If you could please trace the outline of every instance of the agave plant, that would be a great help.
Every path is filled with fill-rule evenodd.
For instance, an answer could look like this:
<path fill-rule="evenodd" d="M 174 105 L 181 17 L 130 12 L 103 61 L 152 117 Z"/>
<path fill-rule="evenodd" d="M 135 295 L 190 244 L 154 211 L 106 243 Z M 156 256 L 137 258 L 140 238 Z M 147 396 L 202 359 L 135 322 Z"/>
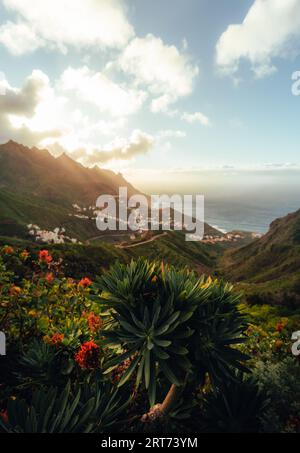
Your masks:
<path fill-rule="evenodd" d="M 244 333 L 247 328 L 247 319 L 237 307 L 241 297 L 233 292 L 233 286 L 222 281 L 215 280 L 208 282 L 209 292 L 209 296 L 205 302 L 199 304 L 191 321 L 191 325 L 195 331 L 190 341 L 190 359 L 193 364 L 194 376 L 198 379 L 203 379 L 206 373 L 208 373 L 212 384 L 216 386 L 221 385 L 224 380 L 229 379 L 234 379 L 234 375 L 236 370 L 244 372 L 249 372 L 245 364 L 249 357 L 233 346 L 246 342 Z"/>
<path fill-rule="evenodd" d="M 5 422 L 0 416 L 0 432 L 13 433 L 58 433 L 101 432 L 105 431 L 116 422 L 120 414 L 126 407 L 129 402 L 122 402 L 122 396 L 108 384 L 103 382 L 98 384 L 89 382 L 82 385 L 77 385 L 72 389 L 70 381 L 61 393 L 55 388 L 51 388 L 46 391 L 39 389 L 35 391 L 30 406 L 23 400 L 9 400 L 7 411 L 7 419 Z"/>
<path fill-rule="evenodd" d="M 19 359 L 19 365 L 18 369 L 15 373 L 17 379 L 22 387 L 34 385 L 65 385 L 68 376 L 72 373 L 74 366 L 74 362 L 70 356 L 66 351 L 56 350 L 54 347 L 47 344 L 42 341 L 35 339 L 29 346 Z"/>
<path fill-rule="evenodd" d="M 203 413 L 204 423 L 203 429 L 207 432 L 230 433 L 250 433 L 258 432 L 260 428 L 260 419 L 267 409 L 269 405 L 269 401 L 266 396 L 261 392 L 253 379 L 245 378 L 242 373 L 237 373 L 234 380 L 229 380 L 224 382 L 221 388 L 217 389 L 206 397 L 204 401 L 204 409 Z"/>
<path fill-rule="evenodd" d="M 148 391 L 150 406 L 156 403 L 156 384 L 159 373 L 163 375 L 172 386 L 163 404 L 163 412 L 168 412 L 177 398 L 188 376 L 195 371 L 208 372 L 214 377 L 229 374 L 230 367 L 241 366 L 239 361 L 247 359 L 231 347 L 238 343 L 244 327 L 244 320 L 238 313 L 237 300 L 229 287 L 202 278 L 200 279 L 187 270 L 178 271 L 172 267 L 168 268 L 140 259 L 128 265 L 117 264 L 111 268 L 110 272 L 98 280 L 97 285 L 102 292 L 101 301 L 110 310 L 111 321 L 107 323 L 104 333 L 108 345 L 119 347 L 123 352 L 107 363 L 107 371 L 111 370 L 125 360 L 130 358 L 130 364 L 122 376 L 118 386 L 121 386 L 134 377 L 136 386 L 142 382 Z"/>
<path fill-rule="evenodd" d="M 78 385 L 78 387 L 81 391 L 81 400 L 82 404 L 86 404 L 90 399 L 95 398 L 95 409 L 93 413 L 94 426 L 93 431 L 100 433 L 104 433 L 117 428 L 115 427 L 123 422 L 119 420 L 125 413 L 130 401 L 130 397 L 126 396 L 128 393 L 127 389 L 122 393 L 108 382 L 96 380 L 90 375 L 83 384 Z"/>

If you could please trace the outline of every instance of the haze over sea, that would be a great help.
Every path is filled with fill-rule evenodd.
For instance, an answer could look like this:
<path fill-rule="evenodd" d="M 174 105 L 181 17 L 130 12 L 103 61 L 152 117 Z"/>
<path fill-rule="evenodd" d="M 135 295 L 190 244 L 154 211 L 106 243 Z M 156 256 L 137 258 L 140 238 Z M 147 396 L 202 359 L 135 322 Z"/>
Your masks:
<path fill-rule="evenodd" d="M 250 231 L 260 233 L 267 233 L 270 223 L 274 220 L 278 218 L 300 209 L 300 201 L 298 196 L 296 201 L 291 199 L 286 202 L 281 203 L 277 199 L 269 200 L 265 200 L 257 198 L 251 200 L 247 200 L 243 198 L 234 200 L 222 199 L 206 199 L 205 204 L 205 221 L 216 228 L 225 232 L 236 230 Z"/>
<path fill-rule="evenodd" d="M 139 188 L 150 194 L 163 193 L 173 194 L 177 193 L 186 194 L 203 194 L 205 198 L 205 221 L 211 225 L 223 231 L 241 230 L 262 233 L 266 233 L 271 222 L 278 218 L 300 209 L 300 170 L 294 171 L 241 172 L 221 174 L 215 173 L 196 175 L 189 174 L 189 178 L 178 175 L 178 179 L 168 180 L 164 179 L 155 184 L 155 188 L 151 187 L 146 182 L 139 184 Z"/>

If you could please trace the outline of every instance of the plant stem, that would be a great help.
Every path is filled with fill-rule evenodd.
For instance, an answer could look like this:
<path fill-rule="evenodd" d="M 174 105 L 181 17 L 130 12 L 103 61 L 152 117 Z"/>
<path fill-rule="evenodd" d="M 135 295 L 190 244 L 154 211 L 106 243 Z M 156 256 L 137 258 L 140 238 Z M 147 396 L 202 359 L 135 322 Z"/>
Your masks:
<path fill-rule="evenodd" d="M 168 415 L 171 410 L 176 402 L 177 402 L 182 391 L 182 387 L 179 387 L 174 384 L 173 383 L 160 408 L 164 415 Z"/>

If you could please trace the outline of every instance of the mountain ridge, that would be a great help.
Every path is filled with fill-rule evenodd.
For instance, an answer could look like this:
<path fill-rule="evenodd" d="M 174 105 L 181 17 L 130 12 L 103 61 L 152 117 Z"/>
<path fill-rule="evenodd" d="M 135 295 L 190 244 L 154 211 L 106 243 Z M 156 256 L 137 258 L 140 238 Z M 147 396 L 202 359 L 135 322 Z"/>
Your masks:
<path fill-rule="evenodd" d="M 62 155 L 56 158 L 49 153 L 47 149 L 30 148 L 12 141 L 10 141 L 0 147 L 0 188 L 13 188 L 16 193 L 24 193 L 35 194 L 36 189 L 40 189 L 38 195 L 46 199 L 50 196 L 50 201 L 54 197 L 60 201 L 64 200 L 70 202 L 80 202 L 91 205 L 95 203 L 97 198 L 100 194 L 105 193 L 112 195 L 117 195 L 119 186 L 123 186 L 127 187 L 129 196 L 140 192 L 124 179 L 124 177 L 109 170 L 104 170 L 99 168 L 86 168 L 68 156 Z M 16 175 L 20 177 L 17 185 L 15 181 Z M 72 187 L 73 193 L 69 194 L 68 187 Z M 63 190 L 63 196 L 58 192 Z M 13 159 L 9 158 L 13 152 Z"/>
<path fill-rule="evenodd" d="M 48 150 L 27 147 L 11 140 L 0 147 L 0 235 L 9 235 L 9 229 L 14 236 L 28 239 L 28 224 L 38 225 L 41 229 L 50 230 L 63 227 L 73 239 L 84 241 L 99 235 L 96 225 L 94 211 L 97 198 L 104 193 L 118 197 L 120 187 L 126 187 L 128 191 L 128 197 L 142 193 L 132 185 L 120 174 L 98 167 L 86 168 L 65 154 L 58 157 L 52 156 Z M 223 235 L 205 223 L 206 234 Z"/>
<path fill-rule="evenodd" d="M 285 298 L 300 301 L 300 210 L 286 216 L 275 220 L 271 223 L 269 231 L 265 235 L 245 246 L 234 250 L 227 251 L 222 258 L 220 262 L 220 272 L 227 278 L 234 282 L 241 283 L 248 294 L 253 296 L 251 300 L 262 303 L 267 302 L 271 299 L 279 303 L 283 302 Z"/>

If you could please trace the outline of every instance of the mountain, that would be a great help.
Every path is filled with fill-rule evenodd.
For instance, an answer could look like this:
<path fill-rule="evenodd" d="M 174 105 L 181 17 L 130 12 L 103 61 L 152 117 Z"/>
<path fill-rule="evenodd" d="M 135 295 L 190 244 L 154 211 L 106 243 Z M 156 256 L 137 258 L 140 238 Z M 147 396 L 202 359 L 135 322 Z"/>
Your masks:
<path fill-rule="evenodd" d="M 0 235 L 26 239 L 30 239 L 29 231 L 36 235 L 36 229 L 27 226 L 34 225 L 47 232 L 52 232 L 58 228 L 64 228 L 64 236 L 72 240 L 83 242 L 100 237 L 100 232 L 96 229 L 95 214 L 96 199 L 104 193 L 118 197 L 119 187 L 127 187 L 129 197 L 140 192 L 124 179 L 122 175 L 98 167 L 86 168 L 65 155 L 55 158 L 48 151 L 35 148 L 29 148 L 10 140 L 7 144 L 0 145 Z M 206 234 L 218 236 L 223 234 L 206 224 L 205 229 Z M 105 240 L 113 235 L 105 234 Z M 128 232 L 123 237 L 128 240 Z"/>
<path fill-rule="evenodd" d="M 100 194 L 106 194 L 117 195 L 119 187 L 123 186 L 127 187 L 129 196 L 139 192 L 125 180 L 122 175 L 95 167 L 91 169 L 84 167 L 66 155 L 64 154 L 55 159 L 47 150 L 42 150 L 35 148 L 29 148 L 12 141 L 3 145 L 0 145 L 0 188 L 9 190 L 15 193 L 32 196 L 36 196 L 48 202 L 55 203 L 69 207 L 71 203 L 76 203 L 84 205 L 94 205 L 97 198 Z"/>
<path fill-rule="evenodd" d="M 131 247 L 123 247 L 122 243 L 131 244 L 131 233 L 108 232 L 105 236 L 96 229 L 94 207 L 97 197 L 102 194 L 109 194 L 117 197 L 120 186 L 127 187 L 129 196 L 140 193 L 120 175 L 97 167 L 90 169 L 84 167 L 65 155 L 55 158 L 46 150 L 26 147 L 15 142 L 11 141 L 0 146 L 0 246 L 8 243 L 34 252 L 45 245 L 41 245 L 38 235 L 42 234 L 45 239 L 56 244 L 47 244 L 47 247 L 64 260 L 66 274 L 75 276 L 96 274 L 100 267 L 106 267 L 117 259 L 126 262 L 141 255 L 151 259 L 162 259 L 166 262 L 183 266 L 188 265 L 199 273 L 210 272 L 214 269 L 217 257 L 222 247 L 193 242 L 185 242 L 184 232 L 176 231 L 162 235 L 156 240 L 147 237 L 135 246 L 135 241 L 139 242 L 139 237 L 135 238 Z M 217 237 L 224 235 L 205 223 L 205 233 Z M 75 240 L 81 244 L 73 244 Z M 62 243 L 56 240 L 62 238 Z"/>
<path fill-rule="evenodd" d="M 221 261 L 220 272 L 233 282 L 243 282 L 242 286 L 249 295 L 248 299 L 254 302 L 268 302 L 283 303 L 287 297 L 291 303 L 296 302 L 300 302 L 300 210 L 282 218 L 275 220 L 270 226 L 268 233 L 244 247 L 226 252 Z"/>
<path fill-rule="evenodd" d="M 103 170 L 97 167 L 90 169 L 84 167 L 65 155 L 55 158 L 46 150 L 26 147 L 15 142 L 10 141 L 0 147 L 0 235 L 13 236 L 26 238 L 28 234 L 27 224 L 35 224 L 43 229 L 51 231 L 57 227 L 64 228 L 70 237 L 83 240 L 93 236 L 98 232 L 92 215 L 93 209 L 88 212 L 79 212 L 94 206 L 99 195 L 106 194 L 117 196 L 120 186 L 127 187 L 129 196 L 139 192 L 120 175 L 108 170 Z M 73 208 L 75 203 L 79 208 Z"/>

